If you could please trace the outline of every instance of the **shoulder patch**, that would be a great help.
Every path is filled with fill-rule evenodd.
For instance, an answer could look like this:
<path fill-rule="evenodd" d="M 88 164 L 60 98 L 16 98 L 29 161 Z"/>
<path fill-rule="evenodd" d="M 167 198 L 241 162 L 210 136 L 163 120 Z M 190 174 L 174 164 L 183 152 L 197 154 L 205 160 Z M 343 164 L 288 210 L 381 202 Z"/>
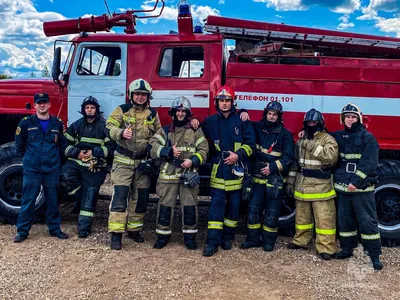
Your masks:
<path fill-rule="evenodd" d="M 18 126 L 16 130 L 15 134 L 18 135 L 21 133 L 21 127 Z"/>

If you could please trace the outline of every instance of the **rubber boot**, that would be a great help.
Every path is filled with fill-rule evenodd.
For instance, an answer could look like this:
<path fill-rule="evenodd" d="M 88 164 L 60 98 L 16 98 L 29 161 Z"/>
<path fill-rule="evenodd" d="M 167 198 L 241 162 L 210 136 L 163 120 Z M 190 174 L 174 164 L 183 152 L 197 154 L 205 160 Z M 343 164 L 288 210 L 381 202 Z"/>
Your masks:
<path fill-rule="evenodd" d="M 261 241 L 259 242 L 249 241 L 245 241 L 240 245 L 241 249 L 247 249 L 261 247 L 262 245 Z"/>
<path fill-rule="evenodd" d="M 170 235 L 165 235 L 157 234 L 157 240 L 153 247 L 153 248 L 157 249 L 161 249 L 165 247 L 168 243 L 170 238 Z"/>
<path fill-rule="evenodd" d="M 326 253 L 320 253 L 319 255 L 322 260 L 330 260 L 333 256 L 333 255 Z"/>
<path fill-rule="evenodd" d="M 267 244 L 267 243 L 263 245 L 263 250 L 267 252 L 272 252 L 274 249 L 274 245 L 272 244 Z"/>
<path fill-rule="evenodd" d="M 230 240 L 223 240 L 222 243 L 221 248 L 224 250 L 230 250 L 232 247 L 232 241 Z"/>
<path fill-rule="evenodd" d="M 191 250 L 195 250 L 197 249 L 197 245 L 196 238 L 195 234 L 184 234 L 184 243 L 187 249 Z"/>
<path fill-rule="evenodd" d="M 302 246 L 300 246 L 292 242 L 291 242 L 287 244 L 287 248 L 292 250 L 296 250 L 301 249 L 306 250 L 309 248 Z"/>
<path fill-rule="evenodd" d="M 128 231 L 128 232 L 127 236 L 131 239 L 138 243 L 142 243 L 146 241 L 145 240 L 140 231 Z"/>
<path fill-rule="evenodd" d="M 218 247 L 213 245 L 206 245 L 203 251 L 203 256 L 210 257 L 212 256 L 218 251 Z"/>
<path fill-rule="evenodd" d="M 114 233 L 114 231 L 111 235 L 111 249 L 114 250 L 121 250 L 122 246 L 122 233 Z"/>
<path fill-rule="evenodd" d="M 347 249 L 342 249 L 342 250 L 336 253 L 335 256 L 336 259 L 345 259 L 350 257 L 353 256 L 353 250 Z"/>
<path fill-rule="evenodd" d="M 371 256 L 371 260 L 373 265 L 373 268 L 376 270 L 381 270 L 383 269 L 383 265 L 380 261 L 379 256 Z"/>

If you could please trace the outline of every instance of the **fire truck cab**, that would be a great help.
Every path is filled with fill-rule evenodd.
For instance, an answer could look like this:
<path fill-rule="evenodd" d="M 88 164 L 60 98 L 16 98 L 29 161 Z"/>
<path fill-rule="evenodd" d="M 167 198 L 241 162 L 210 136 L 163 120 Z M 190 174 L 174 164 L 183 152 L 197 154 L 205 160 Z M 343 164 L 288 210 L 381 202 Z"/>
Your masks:
<path fill-rule="evenodd" d="M 202 28 L 193 24 L 190 7 L 179 6 L 178 33 L 147 35 L 136 34 L 134 27 L 137 16 L 133 10 L 122 14 L 43 23 L 46 36 L 80 33 L 70 43 L 70 49 L 58 47 L 59 41 L 55 43 L 54 62 L 52 70 L 53 80 L 0 80 L 1 123 L 7 129 L 1 136 L 0 161 L 0 221 L 11 221 L 18 213 L 21 188 L 21 161 L 13 151 L 12 136 L 20 117 L 34 113 L 32 94 L 41 91 L 49 93 L 53 105 L 51 113 L 58 116 L 67 124 L 78 119 L 82 100 L 90 94 L 98 99 L 105 117 L 109 115 L 116 106 L 127 102 L 127 88 L 132 80 L 142 78 L 148 81 L 153 89 L 151 105 L 158 110 L 162 124 L 169 122 L 168 110 L 174 98 L 184 96 L 190 99 L 195 117 L 201 121 L 215 111 L 213 98 L 217 88 L 226 83 L 233 87 L 237 95 L 237 106 L 248 110 L 252 120 L 260 120 L 265 105 L 272 100 L 283 103 L 285 125 L 295 137 L 301 129 L 304 113 L 314 107 L 324 114 L 329 131 L 340 130 L 339 114 L 343 106 L 350 102 L 358 105 L 363 111 L 365 123 L 378 140 L 381 150 L 381 160 L 378 171 L 380 182 L 376 190 L 376 199 L 381 235 L 387 245 L 400 244 L 400 159 L 400 114 L 400 39 L 348 33 L 211 16 L 207 18 L 204 29 L 208 34 L 203 33 Z M 288 198 L 286 208 L 281 214 L 281 227 L 292 227 L 294 220 L 293 203 Z M 124 26 L 126 34 L 88 33 L 109 30 L 114 26 Z M 43 204 L 43 196 L 38 196 L 37 209 Z M 203 182 L 208 183 L 205 176 Z"/>

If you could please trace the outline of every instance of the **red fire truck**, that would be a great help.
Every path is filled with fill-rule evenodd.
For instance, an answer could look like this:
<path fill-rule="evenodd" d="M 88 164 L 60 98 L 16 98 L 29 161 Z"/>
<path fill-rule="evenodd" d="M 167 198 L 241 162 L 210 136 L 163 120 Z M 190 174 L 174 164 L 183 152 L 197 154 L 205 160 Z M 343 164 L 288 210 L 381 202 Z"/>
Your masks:
<path fill-rule="evenodd" d="M 0 138 L 0 216 L 2 222 L 14 220 L 19 210 L 22 186 L 22 169 L 21 158 L 16 156 L 13 143 L 15 127 L 22 117 L 33 113 L 33 94 L 40 91 L 48 92 L 52 102 L 51 113 L 58 116 L 67 124 L 79 118 L 78 112 L 82 100 L 89 95 L 95 96 L 100 102 L 105 118 L 117 106 L 127 101 L 127 85 L 136 78 L 143 78 L 149 82 L 154 90 L 151 105 L 158 109 L 162 123 L 168 122 L 167 110 L 175 97 L 184 96 L 190 99 L 195 116 L 200 120 L 215 112 L 213 97 L 219 87 L 226 83 L 232 86 L 237 94 L 237 106 L 248 110 L 252 120 L 260 120 L 264 106 L 270 101 L 279 101 L 284 105 L 284 124 L 295 136 L 301 128 L 304 113 L 312 107 L 323 112 L 329 131 L 340 130 L 339 113 L 342 107 L 349 102 L 359 105 L 363 110 L 365 123 L 378 140 L 381 148 L 381 159 L 378 171 L 380 182 L 375 192 L 381 235 L 389 246 L 400 242 L 400 39 L 267 23 L 213 16 L 208 16 L 204 27 L 194 26 L 189 5 L 181 4 L 177 19 L 179 31 L 166 34 L 148 35 L 136 34 L 135 23 L 138 18 L 158 17 L 162 12 L 163 0 L 155 2 L 154 11 L 160 3 L 162 11 L 158 15 L 148 16 L 149 11 L 126 11 L 125 13 L 43 23 L 46 36 L 56 36 L 75 33 L 79 35 L 69 41 L 70 48 L 62 53 L 60 40 L 55 42 L 54 62 L 52 70 L 53 79 L 0 80 L 0 125 L 3 129 Z M 290 199 L 286 199 L 285 207 L 281 214 L 281 227 L 293 226 L 294 208 Z M 95 33 L 101 31 L 107 31 L 116 26 L 125 27 L 125 34 L 105 33 Z M 37 210 L 43 205 L 43 195 L 39 195 L 36 205 Z M 203 184 L 207 185 L 207 178 L 203 177 Z M 66 61 L 61 69 L 61 59 Z"/>

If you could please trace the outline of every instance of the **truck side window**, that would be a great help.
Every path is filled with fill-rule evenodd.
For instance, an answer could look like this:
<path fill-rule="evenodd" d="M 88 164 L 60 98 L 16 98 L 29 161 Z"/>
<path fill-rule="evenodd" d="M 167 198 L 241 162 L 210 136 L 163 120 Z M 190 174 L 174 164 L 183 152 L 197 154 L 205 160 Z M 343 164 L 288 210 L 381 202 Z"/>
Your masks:
<path fill-rule="evenodd" d="M 80 53 L 79 59 L 76 71 L 78 75 L 105 76 L 118 76 L 121 72 L 121 50 L 119 47 L 101 46 L 85 46 L 81 48 Z"/>
<path fill-rule="evenodd" d="M 173 48 L 168 48 L 164 49 L 160 66 L 158 72 L 159 76 L 164 77 L 189 78 L 199 78 L 203 76 L 204 72 L 204 51 L 202 47 L 175 47 Z"/>

